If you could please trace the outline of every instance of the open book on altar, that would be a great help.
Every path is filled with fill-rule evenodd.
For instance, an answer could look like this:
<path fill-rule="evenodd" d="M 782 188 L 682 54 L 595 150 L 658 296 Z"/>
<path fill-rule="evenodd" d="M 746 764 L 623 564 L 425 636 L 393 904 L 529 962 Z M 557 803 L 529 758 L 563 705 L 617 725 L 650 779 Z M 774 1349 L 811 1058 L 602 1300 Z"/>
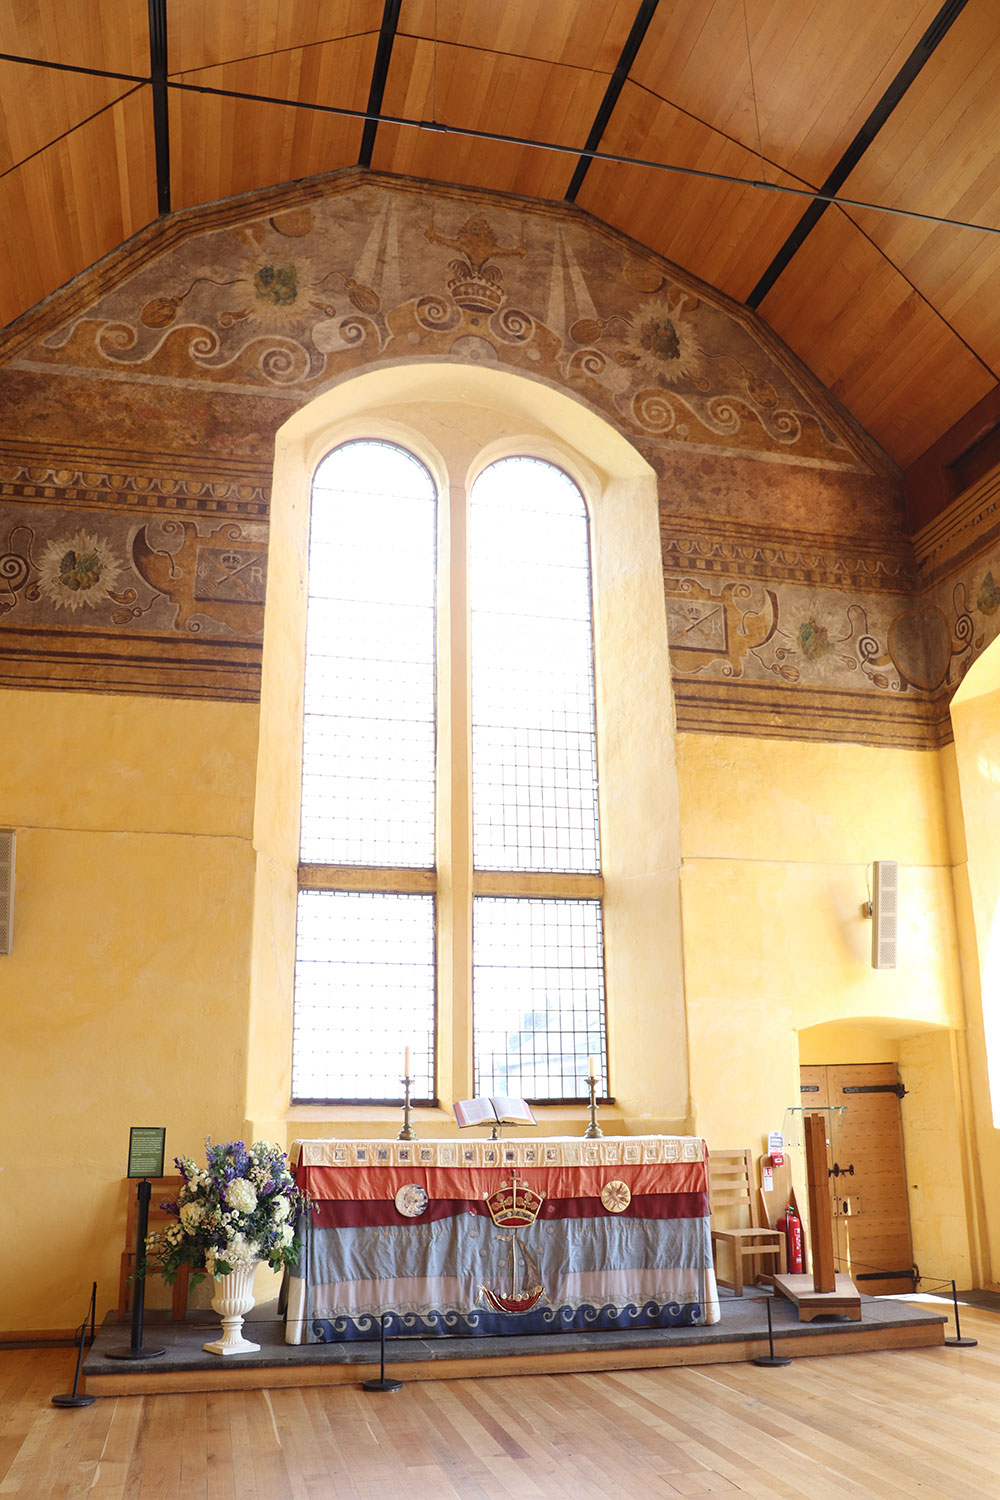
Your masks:
<path fill-rule="evenodd" d="M 504 1096 L 492 1096 L 454 1102 L 454 1111 L 458 1125 L 462 1128 L 485 1124 L 491 1125 L 502 1124 L 535 1126 L 537 1123 L 526 1101 L 520 1098 Z"/>

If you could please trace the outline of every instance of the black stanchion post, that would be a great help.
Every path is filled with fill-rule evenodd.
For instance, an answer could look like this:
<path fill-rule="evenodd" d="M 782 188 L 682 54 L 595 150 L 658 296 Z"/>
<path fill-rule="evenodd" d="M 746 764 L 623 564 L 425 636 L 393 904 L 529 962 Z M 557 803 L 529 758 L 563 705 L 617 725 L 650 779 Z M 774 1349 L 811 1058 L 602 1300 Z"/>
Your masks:
<path fill-rule="evenodd" d="M 959 1320 L 956 1284 L 952 1278 L 951 1285 L 956 1334 L 955 1338 L 945 1338 L 944 1345 L 951 1347 L 974 1347 L 978 1345 L 978 1340 L 962 1337 Z"/>
<path fill-rule="evenodd" d="M 766 1307 L 769 1350 L 768 1355 L 755 1357 L 752 1362 L 756 1365 L 766 1367 L 776 1367 L 785 1366 L 791 1363 L 790 1357 L 776 1356 L 774 1349 L 771 1306 L 772 1298 L 768 1296 L 763 1299 Z"/>
<path fill-rule="evenodd" d="M 91 1325 L 91 1343 L 94 1336 L 94 1320 L 95 1316 L 97 1283 L 94 1281 L 88 1311 L 79 1329 L 79 1338 L 76 1368 L 72 1392 L 55 1395 L 50 1398 L 53 1405 L 66 1408 L 77 1408 L 87 1406 L 94 1403 L 96 1399 L 93 1395 L 78 1394 L 84 1346 L 89 1321 Z"/>
<path fill-rule="evenodd" d="M 107 1350 L 107 1357 L 126 1360 L 154 1358 L 165 1354 L 165 1348 L 142 1348 L 143 1332 L 145 1278 L 145 1250 L 148 1227 L 148 1213 L 151 1194 L 151 1183 L 144 1177 L 137 1185 L 138 1202 L 133 1293 L 132 1337 L 130 1346 Z"/>
<path fill-rule="evenodd" d="M 402 1388 L 402 1382 L 394 1379 L 387 1379 L 385 1373 L 385 1314 L 381 1312 L 379 1321 L 380 1337 L 380 1378 L 362 1381 L 362 1388 L 366 1390 L 386 1392 L 397 1391 Z"/>

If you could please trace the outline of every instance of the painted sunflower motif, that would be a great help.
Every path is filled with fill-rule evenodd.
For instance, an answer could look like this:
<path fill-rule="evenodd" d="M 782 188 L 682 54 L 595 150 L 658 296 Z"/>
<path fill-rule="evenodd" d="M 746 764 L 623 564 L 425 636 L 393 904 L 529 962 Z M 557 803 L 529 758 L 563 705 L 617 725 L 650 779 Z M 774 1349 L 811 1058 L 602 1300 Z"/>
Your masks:
<path fill-rule="evenodd" d="M 108 598 L 118 579 L 121 569 L 107 542 L 81 531 L 71 538 L 56 539 L 49 543 L 39 565 L 39 587 L 42 594 L 59 608 L 66 608 L 74 612 L 84 607 L 93 608 Z"/>

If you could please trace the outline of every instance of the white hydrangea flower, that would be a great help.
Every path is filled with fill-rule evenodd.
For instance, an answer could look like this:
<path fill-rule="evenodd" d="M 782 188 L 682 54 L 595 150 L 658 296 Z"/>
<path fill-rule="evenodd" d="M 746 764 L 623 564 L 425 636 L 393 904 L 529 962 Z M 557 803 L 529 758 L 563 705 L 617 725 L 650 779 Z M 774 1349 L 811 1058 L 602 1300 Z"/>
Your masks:
<path fill-rule="evenodd" d="M 184 1204 L 181 1208 L 179 1216 L 183 1228 L 189 1233 L 193 1233 L 201 1222 L 204 1214 L 203 1206 L 197 1202 Z"/>
<path fill-rule="evenodd" d="M 288 1199 L 282 1196 L 276 1196 L 272 1201 L 272 1218 L 279 1223 L 288 1218 L 290 1211 L 290 1205 Z"/>
<path fill-rule="evenodd" d="M 287 1222 L 282 1224 L 277 1234 L 276 1243 L 281 1248 L 285 1248 L 291 1245 L 294 1237 L 294 1232 L 292 1226 Z"/>
<path fill-rule="evenodd" d="M 236 1233 L 228 1239 L 224 1257 L 229 1263 L 235 1266 L 252 1262 L 260 1259 L 257 1246 L 240 1233 Z"/>
<path fill-rule="evenodd" d="M 252 1183 L 245 1179 L 238 1178 L 228 1184 L 226 1192 L 228 1204 L 238 1212 L 248 1214 L 253 1212 L 257 1205 L 257 1193 Z"/>

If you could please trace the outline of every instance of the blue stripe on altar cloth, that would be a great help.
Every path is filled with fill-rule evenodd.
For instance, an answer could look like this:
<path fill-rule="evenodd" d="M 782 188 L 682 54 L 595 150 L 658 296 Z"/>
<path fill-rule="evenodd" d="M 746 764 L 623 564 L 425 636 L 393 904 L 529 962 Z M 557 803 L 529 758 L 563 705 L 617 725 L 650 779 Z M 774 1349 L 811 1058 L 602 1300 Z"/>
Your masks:
<path fill-rule="evenodd" d="M 397 1319 L 396 1335 L 425 1336 L 444 1333 L 535 1332 L 592 1328 L 652 1327 L 717 1321 L 719 1314 L 707 1219 L 647 1220 L 614 1217 L 542 1221 L 518 1230 L 517 1242 L 536 1260 L 545 1297 L 528 1313 L 507 1314 L 490 1311 L 483 1300 L 483 1285 L 503 1288 L 509 1274 L 509 1234 L 480 1217 L 466 1213 L 428 1223 L 329 1229 L 307 1226 L 302 1263 L 305 1277 L 292 1279 L 286 1337 L 289 1342 L 371 1337 L 382 1309 Z"/>
<path fill-rule="evenodd" d="M 577 1307 L 540 1305 L 526 1314 L 506 1315 L 479 1308 L 465 1312 L 429 1310 L 422 1314 L 404 1314 L 385 1310 L 386 1338 L 530 1334 L 582 1331 L 586 1332 L 638 1328 L 693 1326 L 706 1321 L 702 1305 L 695 1303 L 659 1303 L 650 1301 L 625 1307 L 584 1305 Z M 362 1314 L 357 1316 L 315 1317 L 311 1320 L 306 1342 L 321 1343 L 376 1339 L 379 1335 L 379 1315 Z"/>
<path fill-rule="evenodd" d="M 312 1284 L 405 1278 L 494 1280 L 506 1264 L 511 1231 L 496 1228 L 491 1221 L 468 1213 L 427 1223 L 310 1230 L 307 1257 L 307 1277 Z M 697 1269 L 705 1266 L 708 1220 L 652 1220 L 605 1216 L 600 1219 L 543 1220 L 517 1231 L 517 1240 L 537 1261 L 544 1285 L 574 1272 L 632 1269 Z"/>

